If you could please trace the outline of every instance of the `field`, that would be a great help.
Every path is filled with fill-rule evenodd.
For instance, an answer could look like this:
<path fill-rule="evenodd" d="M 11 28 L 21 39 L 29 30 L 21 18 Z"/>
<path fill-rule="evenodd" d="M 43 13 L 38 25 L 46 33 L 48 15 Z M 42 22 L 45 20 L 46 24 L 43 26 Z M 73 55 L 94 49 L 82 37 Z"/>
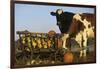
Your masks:
<path fill-rule="evenodd" d="M 27 44 L 24 44 L 20 42 L 22 40 L 18 39 L 19 40 L 15 41 L 15 62 L 16 60 L 15 64 L 16 66 L 25 65 L 48 65 L 63 64 L 78 64 L 76 63 L 80 64 L 85 63 L 89 63 L 96 62 L 95 47 L 95 40 L 93 39 L 89 39 L 88 42 L 88 47 L 86 48 L 87 50 L 87 56 L 85 57 L 81 57 L 79 56 L 80 52 L 79 53 L 80 49 L 80 48 L 76 41 L 72 39 L 70 41 L 71 45 L 71 49 L 69 51 L 62 48 L 60 45 L 59 49 L 57 45 L 61 42 L 57 42 L 57 39 L 61 39 L 59 38 L 54 39 L 56 40 L 46 38 L 45 40 L 46 44 L 48 41 L 49 40 L 53 41 L 51 43 L 51 47 L 44 47 L 45 43 L 41 48 L 32 46 L 31 43 L 30 43 L 27 41 L 26 40 Z M 64 57 L 65 54 L 68 54 L 66 58 L 69 57 L 71 57 L 66 60 L 68 62 L 65 62 Z M 37 38 L 36 41 L 37 39 L 37 41 L 41 39 Z M 41 41 L 40 43 L 42 43 Z"/>

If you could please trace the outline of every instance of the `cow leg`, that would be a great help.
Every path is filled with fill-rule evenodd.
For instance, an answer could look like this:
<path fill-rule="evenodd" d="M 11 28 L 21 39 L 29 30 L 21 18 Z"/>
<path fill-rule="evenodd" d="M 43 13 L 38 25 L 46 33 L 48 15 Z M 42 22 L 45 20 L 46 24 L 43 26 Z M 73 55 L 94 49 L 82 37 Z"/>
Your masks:
<path fill-rule="evenodd" d="M 87 46 L 87 39 L 85 39 L 83 43 L 84 48 L 83 52 L 83 56 L 86 57 L 87 48 L 86 50 Z"/>
<path fill-rule="evenodd" d="M 64 49 L 68 49 L 66 46 L 66 40 L 64 40 L 63 43 L 63 47 Z"/>
<path fill-rule="evenodd" d="M 86 57 L 87 48 L 86 50 L 87 46 L 87 32 L 84 32 L 83 35 L 84 35 L 83 38 L 84 40 L 83 45 L 84 49 L 83 52 L 83 56 Z"/>
<path fill-rule="evenodd" d="M 64 34 L 63 38 L 62 36 L 63 43 L 63 47 L 64 49 L 68 49 L 66 46 L 66 40 L 69 36 L 69 34 Z"/>
<path fill-rule="evenodd" d="M 77 14 L 72 17 L 77 20 L 82 21 L 82 19 L 80 15 L 81 14 Z"/>
<path fill-rule="evenodd" d="M 82 31 L 79 31 L 81 32 L 77 34 L 75 38 L 75 39 L 79 45 L 81 49 L 80 52 L 80 57 L 82 57 L 83 53 L 82 49 L 83 43 L 83 38 Z"/>
<path fill-rule="evenodd" d="M 82 57 L 83 53 L 82 47 L 83 45 L 82 40 L 83 42 L 82 36 L 81 36 L 79 41 L 79 45 L 81 49 L 80 52 L 80 57 Z"/>
<path fill-rule="evenodd" d="M 79 44 L 80 48 L 82 48 L 82 41 L 80 41 Z M 80 57 L 82 57 L 83 51 L 81 49 L 80 53 Z"/>

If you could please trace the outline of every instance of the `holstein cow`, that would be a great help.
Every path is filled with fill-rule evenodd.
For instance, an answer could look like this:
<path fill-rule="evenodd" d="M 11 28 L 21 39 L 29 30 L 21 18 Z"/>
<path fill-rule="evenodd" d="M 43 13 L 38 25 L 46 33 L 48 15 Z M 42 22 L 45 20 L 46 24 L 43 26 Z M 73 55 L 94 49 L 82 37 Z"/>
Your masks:
<path fill-rule="evenodd" d="M 63 12 L 63 10 L 61 9 L 57 9 L 57 11 L 55 12 L 51 12 L 51 13 L 52 16 L 56 16 L 57 21 L 57 25 L 58 25 L 60 30 L 63 35 L 62 39 L 63 41 L 63 48 L 68 49 L 68 47 L 66 46 L 68 46 L 66 42 L 70 39 L 68 38 L 74 38 L 77 42 L 79 44 L 80 48 L 87 48 L 87 42 L 88 38 L 94 38 L 94 29 L 95 19 L 94 21 L 95 17 L 94 14 L 88 14 L 90 13 L 86 14 L 88 13 L 78 14 L 67 12 Z M 80 57 L 84 56 L 85 58 L 86 54 L 86 49 L 84 49 L 80 51 Z"/>

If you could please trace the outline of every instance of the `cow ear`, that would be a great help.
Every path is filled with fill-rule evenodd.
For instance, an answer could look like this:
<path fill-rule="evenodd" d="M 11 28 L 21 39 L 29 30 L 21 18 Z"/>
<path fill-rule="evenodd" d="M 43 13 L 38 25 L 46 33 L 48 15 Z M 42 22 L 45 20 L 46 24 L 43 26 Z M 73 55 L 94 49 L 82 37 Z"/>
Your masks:
<path fill-rule="evenodd" d="M 56 16 L 56 13 L 55 12 L 51 12 L 49 13 L 53 16 Z"/>

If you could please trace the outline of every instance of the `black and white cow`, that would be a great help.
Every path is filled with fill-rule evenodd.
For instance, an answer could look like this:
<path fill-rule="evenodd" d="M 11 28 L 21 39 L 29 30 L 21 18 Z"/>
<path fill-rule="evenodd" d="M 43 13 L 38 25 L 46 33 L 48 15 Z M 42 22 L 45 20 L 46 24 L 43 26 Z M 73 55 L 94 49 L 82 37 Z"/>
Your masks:
<path fill-rule="evenodd" d="M 57 21 L 57 25 L 58 25 L 60 30 L 63 35 L 62 39 L 63 41 L 63 48 L 68 49 L 67 47 L 66 40 L 68 40 L 70 38 L 74 38 L 77 42 L 78 44 L 79 42 L 80 48 L 84 47 L 85 49 L 87 46 L 87 42 L 88 38 L 94 38 L 94 29 L 95 19 L 94 21 L 95 17 L 94 14 L 91 14 L 87 13 L 89 14 L 85 13 L 81 14 L 76 13 L 78 14 L 67 12 L 63 12 L 63 10 L 61 9 L 57 9 L 56 12 L 51 12 L 52 17 L 53 16 L 56 16 Z M 85 58 L 86 54 L 86 49 L 82 50 L 80 52 L 80 57 L 84 56 Z"/>

